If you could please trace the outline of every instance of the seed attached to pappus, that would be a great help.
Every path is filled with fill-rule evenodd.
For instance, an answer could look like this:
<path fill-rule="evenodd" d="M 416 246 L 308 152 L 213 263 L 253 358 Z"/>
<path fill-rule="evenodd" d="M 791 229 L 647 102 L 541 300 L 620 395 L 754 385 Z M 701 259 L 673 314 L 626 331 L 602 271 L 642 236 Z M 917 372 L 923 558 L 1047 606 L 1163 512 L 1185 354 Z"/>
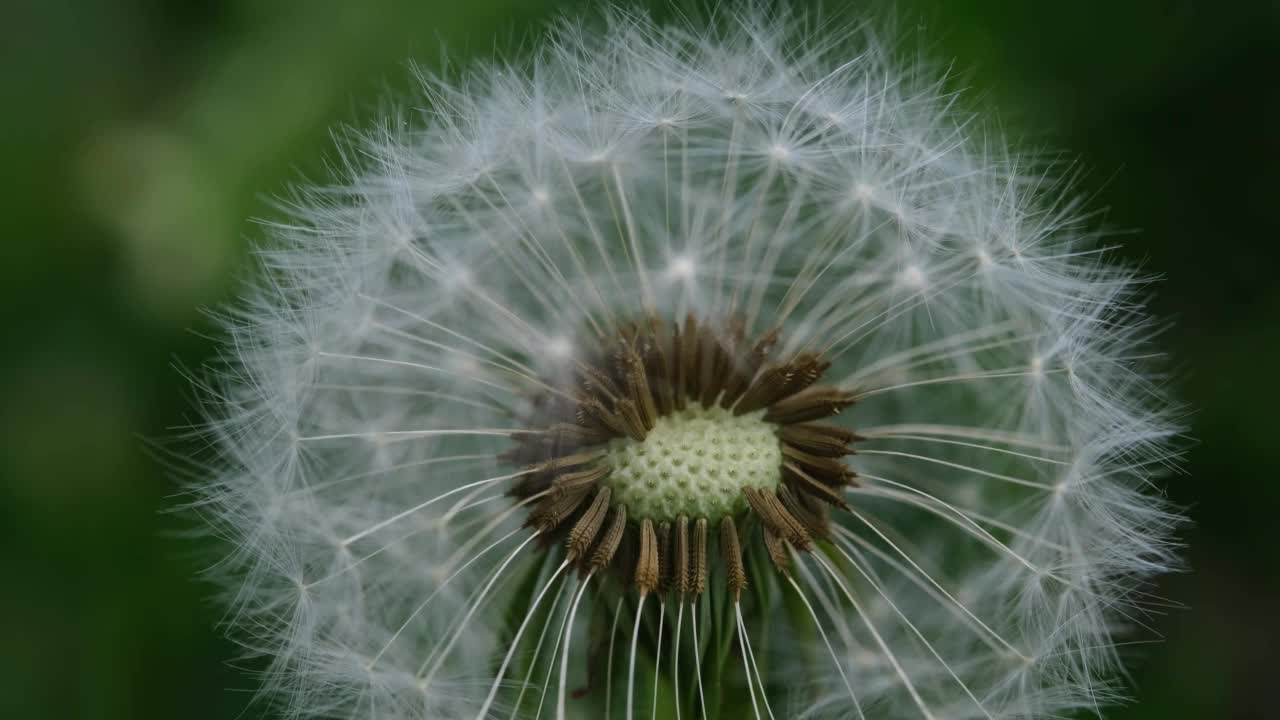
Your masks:
<path fill-rule="evenodd" d="M 732 593 L 739 597 L 746 582 L 739 529 L 753 524 L 778 571 L 788 573 L 787 545 L 803 551 L 828 533 L 830 507 L 844 507 L 842 488 L 857 482 L 842 458 L 854 453 L 855 432 L 828 422 L 855 402 L 851 392 L 819 383 L 828 366 L 817 353 L 802 352 L 776 357 L 777 330 L 749 338 L 741 321 L 713 322 L 688 314 L 681 324 L 654 319 L 632 324 L 573 357 L 563 377 L 546 382 L 553 389 L 535 400 L 526 420 L 531 430 L 515 435 L 518 445 L 506 459 L 527 466 L 509 493 L 533 504 L 527 521 L 548 539 L 564 542 L 569 560 L 585 574 L 611 568 L 641 595 L 661 590 L 697 594 L 705 587 L 708 562 L 705 535 L 711 527 L 720 535 L 721 561 Z M 620 547 L 635 548 L 624 557 Z"/>

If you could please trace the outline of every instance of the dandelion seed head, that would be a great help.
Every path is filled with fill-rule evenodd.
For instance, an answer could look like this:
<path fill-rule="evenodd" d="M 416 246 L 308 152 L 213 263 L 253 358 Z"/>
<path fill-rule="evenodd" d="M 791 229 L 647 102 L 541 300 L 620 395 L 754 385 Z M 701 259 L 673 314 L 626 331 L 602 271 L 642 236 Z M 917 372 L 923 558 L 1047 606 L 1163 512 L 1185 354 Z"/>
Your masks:
<path fill-rule="evenodd" d="M 234 632 L 249 654 L 268 658 L 263 692 L 292 717 L 477 718 L 698 716 L 713 702 L 743 716 L 982 718 L 1046 717 L 1096 709 L 1119 698 L 1117 643 L 1155 607 L 1146 581 L 1178 564 L 1172 534 L 1181 519 L 1159 499 L 1157 478 L 1177 465 L 1177 424 L 1148 358 L 1156 329 L 1141 307 L 1146 278 L 1103 253 L 1068 185 L 1008 148 L 922 60 L 903 61 L 871 22 L 849 28 L 754 3 L 665 26 L 626 10 L 555 26 L 527 58 L 477 67 L 455 79 L 420 71 L 421 91 L 381 132 L 352 133 L 350 163 L 331 186 L 299 188 L 291 220 L 272 225 L 261 274 L 226 318 L 226 364 L 203 383 L 214 460 L 200 465 L 196 508 L 233 549 L 219 568 Z"/>

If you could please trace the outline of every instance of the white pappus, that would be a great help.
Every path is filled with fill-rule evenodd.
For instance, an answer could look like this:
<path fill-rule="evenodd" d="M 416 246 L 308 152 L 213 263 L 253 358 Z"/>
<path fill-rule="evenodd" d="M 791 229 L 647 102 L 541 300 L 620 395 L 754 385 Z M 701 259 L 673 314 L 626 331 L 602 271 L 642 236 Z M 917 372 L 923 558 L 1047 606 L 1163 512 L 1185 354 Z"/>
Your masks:
<path fill-rule="evenodd" d="M 350 718 L 1040 718 L 1098 709 L 1120 697 L 1117 635 L 1140 625 L 1159 602 L 1143 590 L 1149 577 L 1177 565 L 1172 531 L 1179 521 L 1152 482 L 1175 463 L 1178 428 L 1149 363 L 1155 329 L 1141 307 L 1144 278 L 1111 260 L 1055 169 L 1012 153 L 920 60 L 903 60 L 871 30 L 759 5 L 668 25 L 619 9 L 592 23 L 561 22 L 523 61 L 480 67 L 453 81 L 423 74 L 422 95 L 378 130 L 354 137 L 336 184 L 300 188 L 290 223 L 272 225 L 261 272 L 227 319 L 226 362 L 203 382 L 213 459 L 201 462 L 192 505 L 235 550 L 214 570 L 227 589 L 232 635 L 267 663 L 263 691 L 287 716 Z"/>

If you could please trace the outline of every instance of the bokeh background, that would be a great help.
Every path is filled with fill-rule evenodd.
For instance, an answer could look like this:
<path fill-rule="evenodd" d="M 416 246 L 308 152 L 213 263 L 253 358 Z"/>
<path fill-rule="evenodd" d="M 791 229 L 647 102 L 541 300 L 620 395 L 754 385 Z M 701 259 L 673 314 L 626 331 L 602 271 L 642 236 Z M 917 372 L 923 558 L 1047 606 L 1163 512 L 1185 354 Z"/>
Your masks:
<path fill-rule="evenodd" d="M 146 449 L 145 439 L 165 436 L 194 419 L 187 385 L 175 366 L 197 366 L 214 352 L 205 309 L 231 298 L 260 231 L 251 219 L 278 216 L 270 201 L 298 178 L 323 176 L 336 123 L 367 123 L 381 101 L 407 86 L 406 59 L 437 65 L 446 46 L 453 62 L 515 46 L 566 4 L 540 0 L 188 0 L 7 0 L 0 4 L 0 329 L 0 718 L 146 718 L 229 719 L 261 714 L 248 704 L 252 681 L 228 663 L 234 649 L 215 630 L 220 612 L 193 576 L 211 548 L 187 537 L 186 519 L 169 513 L 177 487 Z M 1162 642 L 1139 646 L 1131 680 L 1136 703 L 1109 712 L 1112 718 L 1280 718 L 1280 541 L 1280 193 L 1280 4 L 1269 0 L 900 1 L 893 6 L 905 33 L 922 38 L 938 58 L 955 58 L 978 103 L 996 109 L 1007 132 L 1036 148 L 1064 148 L 1084 172 L 1080 186 L 1119 234 L 1127 256 L 1164 275 L 1152 308 L 1177 323 L 1162 339 L 1173 360 L 1175 392 L 1195 410 L 1187 474 L 1170 478 L 1168 492 L 1195 520 L 1184 535 L 1193 572 L 1165 578 L 1157 592 L 1186 608 L 1154 619 Z"/>

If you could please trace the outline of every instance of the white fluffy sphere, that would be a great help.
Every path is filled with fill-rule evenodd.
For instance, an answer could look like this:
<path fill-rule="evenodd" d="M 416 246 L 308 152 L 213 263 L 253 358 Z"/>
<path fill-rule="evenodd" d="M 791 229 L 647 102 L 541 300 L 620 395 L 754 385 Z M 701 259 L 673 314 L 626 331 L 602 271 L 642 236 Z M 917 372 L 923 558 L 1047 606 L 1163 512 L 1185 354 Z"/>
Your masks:
<path fill-rule="evenodd" d="M 271 658 L 265 691 L 298 717 L 436 718 L 699 716 L 719 705 L 762 717 L 985 718 L 1057 716 L 1114 699 L 1117 633 L 1144 620 L 1143 580 L 1173 564 L 1170 531 L 1177 521 L 1151 485 L 1172 458 L 1170 409 L 1143 360 L 1153 328 L 1140 308 L 1141 278 L 1108 259 L 1054 171 L 1019 156 L 959 105 L 932 68 L 901 60 L 869 30 L 841 28 L 759 8 L 671 26 L 617 11 L 599 25 L 561 23 L 524 62 L 476 69 L 457 82 L 424 76 L 422 99 L 351 145 L 349 172 L 332 186 L 302 188 L 292 224 L 274 226 L 261 273 L 229 320 L 228 366 L 208 383 L 209 430 L 220 459 L 200 483 L 198 508 L 236 548 L 225 563 L 234 631 L 249 651 Z M 856 402 L 835 420 L 861 436 L 846 466 L 855 476 L 810 549 L 789 543 L 789 576 L 769 565 L 759 533 L 741 533 L 748 582 L 740 603 L 726 589 L 723 562 L 712 567 L 704 594 L 640 593 L 610 578 L 570 572 L 564 545 L 525 525 L 531 504 L 505 494 L 526 471 L 507 454 L 543 395 L 618 328 L 653 317 L 674 325 L 691 315 L 720 323 L 734 317 L 749 337 L 777 328 L 779 354 L 818 353 L 824 382 Z"/>

